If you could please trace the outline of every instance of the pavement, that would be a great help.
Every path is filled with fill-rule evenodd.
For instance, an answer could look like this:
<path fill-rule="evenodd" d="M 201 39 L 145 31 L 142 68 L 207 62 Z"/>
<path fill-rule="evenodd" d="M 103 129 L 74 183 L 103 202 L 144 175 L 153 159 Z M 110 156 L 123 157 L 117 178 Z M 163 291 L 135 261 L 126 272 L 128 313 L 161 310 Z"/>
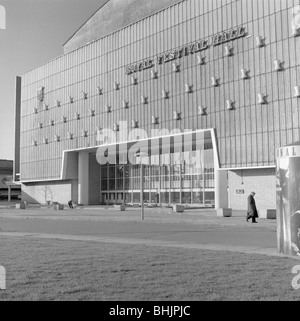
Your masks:
<path fill-rule="evenodd" d="M 217 217 L 216 211 L 211 209 L 193 209 L 187 210 L 183 213 L 175 213 L 169 208 L 145 208 L 145 220 L 141 221 L 141 208 L 127 208 L 124 213 L 112 207 L 89 207 L 72 210 L 56 211 L 52 208 L 36 206 L 31 206 L 24 210 L 17 210 L 7 205 L 0 204 L 0 237 L 17 237 L 79 241 L 103 243 L 109 243 L 182 248 L 200 250 L 224 251 L 282 257 L 287 257 L 277 253 L 276 231 L 277 227 L 276 220 L 259 219 L 258 224 L 246 223 L 246 211 L 233 211 L 233 216 L 229 218 Z"/>

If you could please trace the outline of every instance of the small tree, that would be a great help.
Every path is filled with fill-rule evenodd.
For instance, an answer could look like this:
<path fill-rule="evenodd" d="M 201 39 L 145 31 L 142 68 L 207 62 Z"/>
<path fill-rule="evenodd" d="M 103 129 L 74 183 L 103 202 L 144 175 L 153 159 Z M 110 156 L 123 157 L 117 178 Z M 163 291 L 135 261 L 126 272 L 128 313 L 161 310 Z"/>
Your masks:
<path fill-rule="evenodd" d="M 50 200 L 52 204 L 53 200 L 53 193 L 50 187 L 50 186 L 47 185 L 42 187 L 42 192 L 44 196 L 46 206 L 47 204 L 49 200 L 48 201 L 48 196 L 50 196 Z"/>

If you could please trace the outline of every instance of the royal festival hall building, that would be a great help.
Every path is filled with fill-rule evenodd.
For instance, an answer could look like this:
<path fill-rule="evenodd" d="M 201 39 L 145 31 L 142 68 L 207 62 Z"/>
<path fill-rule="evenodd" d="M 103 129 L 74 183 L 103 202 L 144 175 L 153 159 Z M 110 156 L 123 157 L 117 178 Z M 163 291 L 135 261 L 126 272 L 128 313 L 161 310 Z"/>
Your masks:
<path fill-rule="evenodd" d="M 248 194 L 253 190 L 257 193 L 256 202 L 260 209 L 276 209 L 275 149 L 299 140 L 300 78 L 300 0 L 109 0 L 64 44 L 64 54 L 48 63 L 17 78 L 16 93 L 16 133 L 15 180 L 21 181 L 23 201 L 42 203 L 46 200 L 67 203 L 70 199 L 80 204 L 103 204 L 140 203 L 141 178 L 140 159 L 143 164 L 144 201 L 158 204 L 182 204 L 222 208 L 245 209 Z"/>

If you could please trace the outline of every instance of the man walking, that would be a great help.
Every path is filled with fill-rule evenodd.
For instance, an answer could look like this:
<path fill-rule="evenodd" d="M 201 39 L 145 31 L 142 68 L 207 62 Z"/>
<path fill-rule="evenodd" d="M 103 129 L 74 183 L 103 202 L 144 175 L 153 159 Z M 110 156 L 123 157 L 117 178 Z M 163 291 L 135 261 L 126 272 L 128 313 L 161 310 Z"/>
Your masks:
<path fill-rule="evenodd" d="M 247 219 L 247 223 L 249 219 L 252 218 L 252 223 L 257 223 L 256 220 L 257 217 L 258 219 L 258 214 L 254 197 L 256 193 L 255 192 L 251 192 L 251 193 L 248 197 L 248 202 Z"/>

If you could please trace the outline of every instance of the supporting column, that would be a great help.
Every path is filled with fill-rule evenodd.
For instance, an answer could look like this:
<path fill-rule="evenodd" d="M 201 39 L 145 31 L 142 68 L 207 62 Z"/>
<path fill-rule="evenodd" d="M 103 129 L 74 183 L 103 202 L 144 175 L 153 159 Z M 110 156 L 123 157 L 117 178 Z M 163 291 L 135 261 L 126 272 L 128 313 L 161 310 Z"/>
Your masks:
<path fill-rule="evenodd" d="M 100 165 L 97 161 L 96 156 L 95 154 L 89 154 L 89 180 L 88 178 L 89 190 L 88 188 L 89 193 L 88 204 L 91 205 L 99 205 L 99 193 L 101 189 L 100 172 Z"/>
<path fill-rule="evenodd" d="M 228 185 L 228 181 L 227 172 L 228 171 L 224 170 L 215 169 L 215 209 L 228 208 L 228 191 L 227 189 Z"/>
<path fill-rule="evenodd" d="M 78 157 L 78 203 L 84 205 L 88 205 L 89 203 L 89 154 L 86 152 L 79 152 Z"/>

